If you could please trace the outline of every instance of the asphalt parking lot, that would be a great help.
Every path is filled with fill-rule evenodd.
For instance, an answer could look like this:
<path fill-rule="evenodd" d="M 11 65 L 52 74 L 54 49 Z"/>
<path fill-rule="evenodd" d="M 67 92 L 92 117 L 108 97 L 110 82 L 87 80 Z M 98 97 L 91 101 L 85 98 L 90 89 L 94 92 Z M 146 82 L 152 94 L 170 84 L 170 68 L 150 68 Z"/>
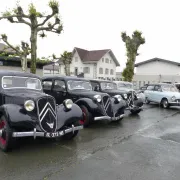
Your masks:
<path fill-rule="evenodd" d="M 9 153 L 4 153 L 0 151 L 0 179 L 7 180 L 132 180 L 176 180 L 180 179 L 180 122 L 180 109 L 176 108 L 165 110 L 156 105 L 145 105 L 143 110 L 139 115 L 133 116 L 127 113 L 127 117 L 121 122 L 108 124 L 104 122 L 98 122 L 87 129 L 82 130 L 74 141 L 51 141 L 42 139 L 38 139 L 35 141 L 31 139 L 24 139 L 16 149 Z"/>

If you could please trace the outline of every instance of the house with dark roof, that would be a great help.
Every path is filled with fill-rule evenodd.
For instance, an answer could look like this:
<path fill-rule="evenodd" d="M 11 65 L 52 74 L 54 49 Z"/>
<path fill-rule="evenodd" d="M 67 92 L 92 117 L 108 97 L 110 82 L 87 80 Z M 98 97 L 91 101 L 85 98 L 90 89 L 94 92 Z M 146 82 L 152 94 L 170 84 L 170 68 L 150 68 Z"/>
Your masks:
<path fill-rule="evenodd" d="M 177 62 L 169 60 L 158 58 L 153 58 L 148 60 L 140 62 L 135 64 L 136 72 L 134 76 L 133 81 L 137 83 L 139 88 L 141 86 L 148 83 L 167 82 L 180 82 L 180 62 Z"/>
<path fill-rule="evenodd" d="M 70 72 L 72 76 L 77 76 L 82 75 L 86 78 L 90 78 L 109 79 L 115 79 L 116 75 L 116 67 L 120 65 L 114 54 L 111 49 L 97 50 L 88 50 L 75 47 L 73 50 L 73 55 L 72 62 L 70 66 Z M 57 66 L 50 65 L 49 67 L 45 67 L 45 69 L 49 68 L 49 70 L 53 71 L 55 75 L 57 71 L 57 68 L 59 68 L 59 75 L 60 74 L 64 75 L 64 66 L 61 61 L 58 61 L 59 65 L 59 67 L 56 65 Z M 54 67 L 54 72 L 53 70 Z"/>

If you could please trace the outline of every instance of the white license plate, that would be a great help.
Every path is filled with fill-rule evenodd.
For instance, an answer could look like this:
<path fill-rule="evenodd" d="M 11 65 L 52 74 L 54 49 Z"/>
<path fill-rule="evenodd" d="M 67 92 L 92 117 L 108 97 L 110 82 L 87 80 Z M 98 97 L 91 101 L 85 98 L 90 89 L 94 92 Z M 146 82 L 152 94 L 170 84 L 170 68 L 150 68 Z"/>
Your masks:
<path fill-rule="evenodd" d="M 62 132 L 56 132 L 54 133 L 46 133 L 45 136 L 47 138 L 53 138 L 62 136 L 62 133 L 61 135 Z"/>

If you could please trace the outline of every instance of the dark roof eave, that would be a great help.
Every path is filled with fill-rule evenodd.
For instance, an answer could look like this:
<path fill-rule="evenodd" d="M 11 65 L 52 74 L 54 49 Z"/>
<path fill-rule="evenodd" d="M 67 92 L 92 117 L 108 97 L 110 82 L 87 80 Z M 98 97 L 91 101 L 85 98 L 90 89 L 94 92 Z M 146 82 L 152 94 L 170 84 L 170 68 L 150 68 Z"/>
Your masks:
<path fill-rule="evenodd" d="M 155 61 L 160 61 L 169 63 L 180 66 L 180 63 L 173 61 L 163 59 L 159 58 L 155 58 L 147 60 L 146 60 L 142 62 L 138 63 L 135 64 L 135 67 L 137 67 L 141 65 Z"/>

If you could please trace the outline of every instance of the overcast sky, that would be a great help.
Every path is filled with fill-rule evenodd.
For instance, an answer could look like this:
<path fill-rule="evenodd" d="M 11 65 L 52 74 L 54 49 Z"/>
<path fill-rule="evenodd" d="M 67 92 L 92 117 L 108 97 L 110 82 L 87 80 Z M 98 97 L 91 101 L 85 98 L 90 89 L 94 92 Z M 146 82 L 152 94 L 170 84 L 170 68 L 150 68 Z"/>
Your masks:
<path fill-rule="evenodd" d="M 59 54 L 66 50 L 70 51 L 75 47 L 77 47 L 91 50 L 100 49 L 112 49 L 112 50 L 119 61 L 121 65 L 121 70 L 125 66 L 126 60 L 126 50 L 124 44 L 121 39 L 121 32 L 125 31 L 130 35 L 135 29 L 142 31 L 147 43 L 142 45 L 139 50 L 140 56 L 138 57 L 136 62 L 138 62 L 156 57 L 163 58 L 180 62 L 180 44 L 179 46 L 180 38 L 180 0 L 59 0 L 60 8 L 60 13 L 64 26 L 64 32 L 60 35 L 49 33 L 46 39 L 38 39 L 38 57 L 47 56 L 51 55 L 52 53 Z M 9 41 L 15 44 L 19 44 L 21 40 L 28 41 L 30 32 L 26 25 L 12 24 L 4 20 L 0 20 L 0 34 L 5 33 L 9 36 Z M 20 0 L 20 4 L 27 10 L 29 3 L 33 2 L 37 7 L 40 12 L 49 12 L 48 4 L 48 0 Z M 2 12 L 9 8 L 12 9 L 16 4 L 16 0 L 4 0 L 0 7 L 0 12 Z"/>

